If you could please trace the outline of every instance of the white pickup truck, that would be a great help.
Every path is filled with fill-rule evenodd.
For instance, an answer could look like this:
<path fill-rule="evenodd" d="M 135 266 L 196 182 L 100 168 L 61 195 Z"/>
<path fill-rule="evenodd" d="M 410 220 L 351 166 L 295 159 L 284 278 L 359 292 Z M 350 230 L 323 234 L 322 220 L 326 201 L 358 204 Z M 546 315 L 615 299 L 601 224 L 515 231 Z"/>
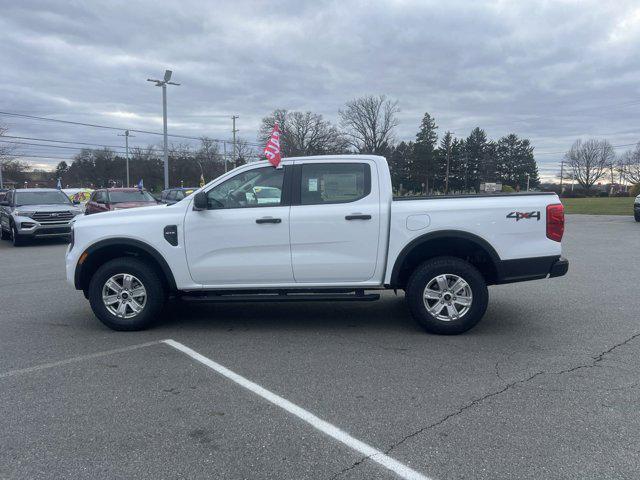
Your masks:
<path fill-rule="evenodd" d="M 489 300 L 486 286 L 565 275 L 569 262 L 560 256 L 564 224 L 563 207 L 554 193 L 531 193 L 408 198 L 393 198 L 389 168 L 384 157 L 364 155 L 340 155 L 284 159 L 277 170 L 265 162 L 248 164 L 228 172 L 174 205 L 124 210 L 76 218 L 66 256 L 67 280 L 86 295 L 97 318 L 116 331 L 148 328 L 160 314 L 169 296 L 195 301 L 217 302 L 326 301 L 369 301 L 379 299 L 378 290 L 403 289 L 413 317 L 430 332 L 454 335 L 470 329 L 483 317 Z"/>

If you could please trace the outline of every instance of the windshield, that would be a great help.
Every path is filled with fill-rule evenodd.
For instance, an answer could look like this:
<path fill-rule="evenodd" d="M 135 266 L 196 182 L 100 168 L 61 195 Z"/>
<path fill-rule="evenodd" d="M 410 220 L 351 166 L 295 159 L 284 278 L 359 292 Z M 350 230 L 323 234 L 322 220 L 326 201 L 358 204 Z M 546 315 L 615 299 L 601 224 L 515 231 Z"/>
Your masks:
<path fill-rule="evenodd" d="M 59 191 L 28 192 L 24 192 L 16 191 L 15 196 L 15 206 L 32 205 L 57 204 L 70 204 L 71 202 L 65 194 Z"/>
<path fill-rule="evenodd" d="M 151 202 L 156 203 L 155 199 L 146 191 L 109 191 L 109 199 L 111 203 L 143 202 Z"/>

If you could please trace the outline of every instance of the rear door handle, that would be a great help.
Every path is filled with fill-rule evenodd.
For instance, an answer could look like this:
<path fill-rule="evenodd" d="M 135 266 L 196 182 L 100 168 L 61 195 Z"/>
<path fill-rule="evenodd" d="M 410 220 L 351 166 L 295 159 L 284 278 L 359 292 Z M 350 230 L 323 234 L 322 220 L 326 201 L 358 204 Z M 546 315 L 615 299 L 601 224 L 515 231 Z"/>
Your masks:
<path fill-rule="evenodd" d="M 256 223 L 259 224 L 272 223 L 276 224 L 281 223 L 281 219 L 279 218 L 264 217 L 262 218 L 256 219 Z"/>
<path fill-rule="evenodd" d="M 347 220 L 369 220 L 371 219 L 371 215 L 357 214 L 346 215 L 345 218 Z"/>

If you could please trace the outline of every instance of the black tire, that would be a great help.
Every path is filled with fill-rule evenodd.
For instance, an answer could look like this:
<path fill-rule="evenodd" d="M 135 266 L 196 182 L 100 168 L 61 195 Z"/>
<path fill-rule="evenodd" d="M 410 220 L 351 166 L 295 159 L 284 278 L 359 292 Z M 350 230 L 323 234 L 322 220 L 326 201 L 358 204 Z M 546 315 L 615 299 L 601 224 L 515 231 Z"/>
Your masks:
<path fill-rule="evenodd" d="M 155 270 L 143 261 L 128 256 L 111 260 L 100 267 L 92 276 L 89 287 L 89 299 L 93 312 L 100 321 L 111 329 L 119 331 L 134 331 L 149 328 L 159 317 L 166 300 L 166 293 L 160 278 Z M 116 315 L 109 310 L 103 301 L 102 293 L 107 281 L 115 275 L 120 274 L 132 275 L 138 279 L 146 291 L 146 301 L 140 312 L 131 318 L 125 318 Z"/>
<path fill-rule="evenodd" d="M 25 241 L 25 240 L 17 231 L 16 225 L 12 223 L 11 226 L 11 239 L 14 247 L 18 247 L 24 245 Z"/>
<path fill-rule="evenodd" d="M 634 212 L 634 217 L 636 222 L 640 222 L 640 213 Z"/>
<path fill-rule="evenodd" d="M 427 261 L 415 269 L 408 282 L 405 291 L 405 295 L 411 313 L 415 320 L 430 333 L 452 335 L 462 333 L 472 328 L 482 319 L 488 304 L 488 292 L 486 282 L 483 276 L 473 265 L 459 258 L 441 256 Z M 448 303 L 444 300 L 424 300 L 425 290 L 439 275 L 449 275 L 459 277 L 466 282 L 471 291 L 471 304 L 465 312 L 465 307 L 452 302 L 456 312 L 463 312 L 458 319 L 445 320 L 440 319 L 429 311 L 426 304 L 433 308 L 437 305 L 444 309 L 445 315 L 451 311 L 447 308 Z M 452 295 L 445 290 L 444 296 L 448 299 L 456 299 Z M 454 277 L 446 277 L 452 282 Z M 442 306 L 436 304 L 444 302 Z M 453 318 L 456 313 L 452 313 Z"/>
<path fill-rule="evenodd" d="M 0 238 L 3 240 L 8 240 L 12 237 L 11 236 L 10 232 L 6 231 L 0 227 L 0 233 L 1 231 Z"/>

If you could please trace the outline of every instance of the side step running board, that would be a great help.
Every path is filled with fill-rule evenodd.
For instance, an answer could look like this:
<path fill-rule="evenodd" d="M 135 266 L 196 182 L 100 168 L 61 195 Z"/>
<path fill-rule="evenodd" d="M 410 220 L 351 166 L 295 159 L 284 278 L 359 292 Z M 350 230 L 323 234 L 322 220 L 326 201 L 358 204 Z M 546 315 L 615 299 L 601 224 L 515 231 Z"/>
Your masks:
<path fill-rule="evenodd" d="M 314 301 L 374 301 L 380 298 L 380 294 L 338 293 L 296 293 L 288 292 L 286 293 L 260 294 L 226 294 L 222 293 L 188 294 L 184 294 L 180 298 L 186 301 L 203 302 L 240 302 L 244 303 L 253 302 L 291 302 Z"/>

